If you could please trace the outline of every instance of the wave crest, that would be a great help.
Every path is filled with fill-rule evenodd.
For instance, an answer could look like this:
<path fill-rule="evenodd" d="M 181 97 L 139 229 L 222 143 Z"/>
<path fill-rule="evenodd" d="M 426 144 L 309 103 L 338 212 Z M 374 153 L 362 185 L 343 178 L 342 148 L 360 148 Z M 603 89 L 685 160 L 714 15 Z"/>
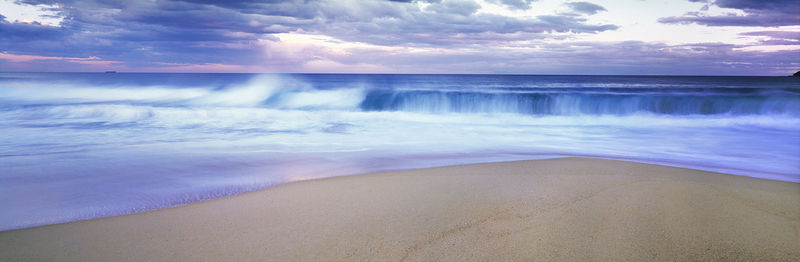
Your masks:
<path fill-rule="evenodd" d="M 359 107 L 366 111 L 404 111 L 434 113 L 513 113 L 531 115 L 629 115 L 643 113 L 667 115 L 752 115 L 766 114 L 773 115 L 800 115 L 800 98 L 796 95 L 766 95 L 756 94 L 737 96 L 700 93 L 681 93 L 677 94 L 663 93 L 658 94 L 602 93 L 546 93 L 534 92 L 516 93 L 482 92 L 430 91 L 419 90 L 409 91 L 385 90 L 371 90 Z"/>

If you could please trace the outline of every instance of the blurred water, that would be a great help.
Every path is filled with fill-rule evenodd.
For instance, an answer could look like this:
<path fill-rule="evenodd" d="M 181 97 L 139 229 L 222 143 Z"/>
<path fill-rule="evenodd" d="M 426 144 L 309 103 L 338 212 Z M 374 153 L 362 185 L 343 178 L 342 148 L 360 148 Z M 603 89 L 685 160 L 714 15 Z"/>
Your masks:
<path fill-rule="evenodd" d="M 0 73 L 0 230 L 56 223 L 149 210 L 244 192 L 292 181 L 368 172 L 471 163 L 570 156 L 589 156 L 659 163 L 763 178 L 800 182 L 800 80 L 787 77 L 679 77 L 567 76 L 430 75 L 303 75 L 181 74 Z"/>

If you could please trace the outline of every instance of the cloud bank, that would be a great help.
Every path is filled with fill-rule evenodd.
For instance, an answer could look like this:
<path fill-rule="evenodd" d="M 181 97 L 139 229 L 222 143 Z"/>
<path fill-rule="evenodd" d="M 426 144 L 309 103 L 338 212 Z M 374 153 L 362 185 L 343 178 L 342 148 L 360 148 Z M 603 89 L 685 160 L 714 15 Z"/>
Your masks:
<path fill-rule="evenodd" d="M 576 40 L 577 36 L 620 30 L 621 26 L 591 18 L 608 9 L 599 4 L 587 2 L 570 2 L 563 4 L 564 10 L 534 15 L 512 15 L 516 12 L 535 10 L 540 1 L 522 0 L 458 0 L 330 1 L 296 0 L 261 1 L 249 0 L 230 1 L 188 0 L 179 1 L 21 0 L 17 4 L 39 6 L 63 19 L 57 27 L 36 22 L 12 21 L 0 13 L 0 71 L 89 71 L 98 70 L 228 72 L 347 72 L 436 73 L 685 74 L 743 74 L 784 72 L 797 65 L 798 52 L 794 50 L 774 52 L 741 51 L 742 46 L 716 43 L 670 46 L 661 43 L 633 42 L 589 42 Z M 715 26 L 720 25 L 746 24 L 750 26 L 797 24 L 797 14 L 786 9 L 792 5 L 787 0 L 766 4 L 754 1 L 718 0 L 710 4 L 743 10 L 747 15 L 717 17 L 694 14 L 659 19 L 663 23 L 691 23 Z M 798 36 L 790 32 L 761 30 L 748 33 L 749 37 L 764 37 L 763 45 L 793 45 Z M 499 6 L 511 13 L 485 11 L 486 4 Z"/>

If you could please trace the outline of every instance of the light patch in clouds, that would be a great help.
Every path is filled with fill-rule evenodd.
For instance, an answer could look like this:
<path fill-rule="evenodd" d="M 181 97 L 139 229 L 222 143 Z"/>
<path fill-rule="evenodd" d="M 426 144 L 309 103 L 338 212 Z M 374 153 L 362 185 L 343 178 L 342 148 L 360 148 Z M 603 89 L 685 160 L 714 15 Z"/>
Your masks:
<path fill-rule="evenodd" d="M 590 34 L 575 34 L 551 32 L 551 35 L 561 35 L 561 38 L 553 38 L 552 42 L 589 41 L 615 42 L 624 41 L 634 41 L 655 42 L 675 45 L 690 43 L 719 42 L 735 44 L 753 44 L 758 39 L 749 37 L 742 37 L 742 33 L 753 31 L 751 27 L 709 27 L 687 24 L 666 24 L 659 22 L 659 18 L 667 17 L 700 11 L 707 3 L 673 0 L 591 0 L 586 2 L 599 6 L 607 10 L 585 15 L 587 24 L 612 24 L 620 27 L 615 30 L 605 30 Z M 520 18 L 533 17 L 557 13 L 568 13 L 573 11 L 571 7 L 580 2 L 566 2 L 555 0 L 542 0 L 531 3 L 532 8 L 525 10 L 511 9 L 489 2 L 482 1 L 482 9 L 477 13 L 488 13 Z M 743 15 L 744 11 L 711 5 L 706 12 L 711 15 L 721 15 L 728 14 Z M 776 28 L 780 30 L 797 30 L 794 25 Z"/>
<path fill-rule="evenodd" d="M 34 5 L 18 4 L 13 0 L 0 0 L 0 15 L 4 16 L 6 20 L 10 22 L 33 23 L 37 23 L 48 26 L 59 26 L 64 18 L 55 10 L 59 7 L 56 5 L 43 5 L 45 4 Z"/>
<path fill-rule="evenodd" d="M 390 72 L 390 68 L 385 66 L 360 62 L 345 63 L 341 61 L 347 61 L 349 57 L 357 56 L 357 54 L 366 51 L 387 54 L 413 52 L 415 48 L 375 45 L 366 43 L 343 41 L 329 36 L 294 33 L 275 34 L 276 40 L 260 40 L 266 60 L 264 64 L 269 71 L 284 72 L 345 72 L 351 68 L 358 68 L 360 72 Z"/>
<path fill-rule="evenodd" d="M 608 12 L 600 12 L 589 17 L 589 22 L 600 23 L 609 23 L 619 25 L 621 29 L 610 31 L 606 31 L 579 36 L 578 40 L 611 42 L 618 41 L 635 41 L 654 42 L 675 45 L 691 43 L 724 43 L 742 45 L 755 44 L 758 39 L 754 37 L 743 37 L 743 33 L 754 31 L 752 27 L 739 26 L 725 27 L 711 27 L 688 24 L 667 24 L 659 22 L 659 18 L 700 11 L 707 4 L 699 2 L 679 1 L 672 0 L 666 1 L 617 0 L 613 1 L 594 1 L 609 10 Z M 737 9 L 723 8 L 711 5 L 706 12 L 712 15 L 733 14 L 742 15 L 743 11 Z M 800 30 L 799 26 L 784 26 L 775 28 L 777 30 Z"/>

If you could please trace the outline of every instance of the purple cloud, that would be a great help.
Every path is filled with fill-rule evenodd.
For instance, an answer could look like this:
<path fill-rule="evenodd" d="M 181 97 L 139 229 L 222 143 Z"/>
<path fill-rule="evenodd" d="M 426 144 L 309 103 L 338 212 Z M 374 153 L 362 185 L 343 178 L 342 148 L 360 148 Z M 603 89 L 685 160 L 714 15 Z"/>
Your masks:
<path fill-rule="evenodd" d="M 601 11 L 607 11 L 605 8 L 599 5 L 587 2 L 571 2 L 565 4 L 570 7 L 573 11 L 580 13 L 588 14 L 590 15 L 595 14 Z"/>
<path fill-rule="evenodd" d="M 473 1 L 469 0 L 449 0 L 451 1 L 446 1 L 440 4 L 434 4 L 428 9 L 437 13 L 446 14 L 454 14 L 466 16 L 472 15 L 480 9 L 480 5 Z"/>
<path fill-rule="evenodd" d="M 800 41 L 800 31 L 757 31 L 753 32 L 749 32 L 743 33 L 740 35 L 757 36 L 767 36 L 776 39 L 780 39 Z"/>
<path fill-rule="evenodd" d="M 763 27 L 800 25 L 800 4 L 795 0 L 771 0 L 767 1 L 755 0 L 717 0 L 710 4 L 725 8 L 739 9 L 745 12 L 745 15 L 737 15 L 733 14 L 713 16 L 707 15 L 701 12 L 694 12 L 688 13 L 682 16 L 677 16 L 660 18 L 658 21 L 662 23 L 693 23 L 711 26 L 758 26 Z M 705 2 L 707 1 L 689 0 L 692 2 Z"/>
<path fill-rule="evenodd" d="M 26 0 L 30 4 L 57 4 L 56 13 L 65 18 L 58 27 L 29 23 L 11 22 L 0 16 L 0 69 L 27 71 L 72 71 L 109 69 L 125 71 L 209 71 L 240 72 L 244 71 L 323 72 L 332 68 L 343 71 L 365 68 L 382 72 L 481 73 L 700 74 L 783 74 L 796 64 L 799 51 L 750 52 L 745 45 L 707 44 L 669 46 L 662 44 L 635 42 L 594 43 L 568 41 L 577 34 L 591 34 L 618 29 L 617 25 L 591 23 L 585 15 L 605 10 L 602 6 L 586 2 L 568 3 L 573 12 L 520 18 L 476 11 L 479 7 L 474 0 L 426 0 L 426 6 L 406 1 L 315 1 L 291 0 L 266 2 L 253 0 L 231 1 L 194 0 L 174 1 L 120 1 Z M 294 42 L 276 37 L 280 33 L 321 36 L 324 41 L 358 43 L 339 48 L 317 43 Z M 769 36 L 762 45 L 785 45 L 797 40 L 797 35 L 776 31 L 761 31 L 743 34 L 749 36 Z M 497 1 L 507 6 L 517 1 Z M 528 8 L 532 1 L 518 1 Z M 307 66 L 317 63 L 326 67 Z"/>
<path fill-rule="evenodd" d="M 337 62 L 344 64 L 360 62 L 390 64 L 398 72 L 418 72 L 419 66 L 424 65 L 432 71 L 428 73 L 495 73 L 528 74 L 611 74 L 698 75 L 785 75 L 796 70 L 796 58 L 800 56 L 800 50 L 765 52 L 736 50 L 744 46 L 719 43 L 676 45 L 670 45 L 637 41 L 607 43 L 577 42 L 566 45 L 541 43 L 542 51 L 519 51 L 504 49 L 493 49 L 482 52 L 425 54 L 424 53 L 400 54 L 370 50 L 358 50 L 359 57 L 341 57 Z M 437 71 L 443 68 L 447 71 Z"/>
<path fill-rule="evenodd" d="M 487 14 L 474 14 L 479 6 L 473 0 L 449 0 L 431 3 L 426 9 L 404 3 L 371 1 L 359 2 L 357 6 L 348 6 L 336 1 L 210 1 L 200 0 L 141 2 L 27 0 L 28 4 L 57 4 L 59 13 L 65 17 L 61 27 L 57 28 L 4 22 L 0 47 L 4 50 L 25 54 L 47 54 L 59 56 L 79 55 L 108 57 L 112 59 L 142 63 L 163 61 L 180 62 L 194 62 L 201 60 L 212 63 L 256 63 L 259 59 L 249 59 L 260 47 L 255 44 L 258 39 L 274 39 L 270 34 L 300 31 L 328 35 L 345 40 L 384 45 L 428 45 L 481 43 L 517 37 L 549 37 L 543 32 L 561 32 L 592 33 L 617 29 L 615 25 L 605 24 L 597 25 L 587 23 L 585 19 L 566 16 L 544 16 L 526 19 Z M 40 44 L 29 45 L 32 41 Z"/>
<path fill-rule="evenodd" d="M 742 33 L 739 35 L 752 36 L 765 36 L 770 38 L 768 39 L 759 41 L 759 44 L 765 46 L 775 46 L 796 45 L 800 45 L 800 32 L 796 31 L 757 31 L 753 32 Z"/>
<path fill-rule="evenodd" d="M 505 5 L 505 6 L 517 9 L 530 9 L 531 7 L 531 3 L 537 1 L 535 0 L 489 0 L 489 2 Z"/>

